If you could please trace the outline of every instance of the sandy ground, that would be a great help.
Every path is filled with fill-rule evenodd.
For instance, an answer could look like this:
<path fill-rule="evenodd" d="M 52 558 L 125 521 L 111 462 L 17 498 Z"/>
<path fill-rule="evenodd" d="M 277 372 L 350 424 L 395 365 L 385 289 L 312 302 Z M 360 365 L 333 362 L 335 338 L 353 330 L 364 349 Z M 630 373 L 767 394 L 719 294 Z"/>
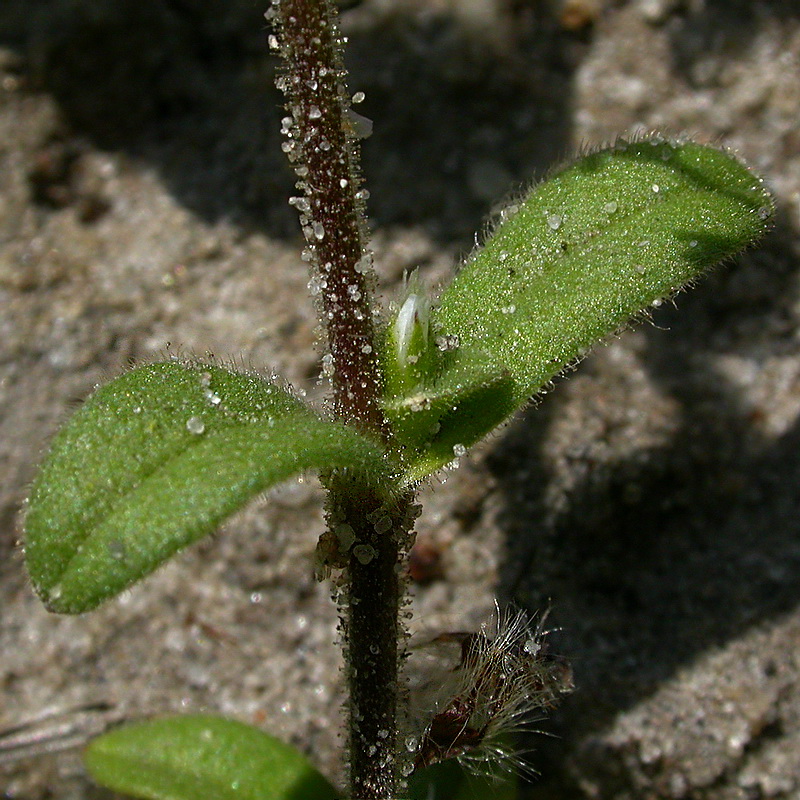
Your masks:
<path fill-rule="evenodd" d="M 691 798 L 745 800 L 800 797 L 800 285 L 800 4 L 777 0 L 367 0 L 345 13 L 352 89 L 367 93 L 360 110 L 376 124 L 364 150 L 377 264 L 387 298 L 394 296 L 403 269 L 419 266 L 433 284 L 443 282 L 499 200 L 581 146 L 604 143 L 624 131 L 684 131 L 731 146 L 768 178 L 780 206 L 776 228 L 764 243 L 655 314 L 654 321 L 600 347 L 568 380 L 426 491 L 420 534 L 442 553 L 443 579 L 413 589 L 416 626 L 464 628 L 490 611 L 495 596 L 536 610 L 551 602 L 556 648 L 573 660 L 577 689 L 531 743 L 541 779 L 525 789 L 526 798 Z M 286 203 L 293 181 L 279 148 L 279 104 L 260 6 L 248 0 L 36 0 L 1 0 L 0 22 L 0 730 L 52 713 L 100 703 L 110 710 L 73 718 L 78 738 L 102 720 L 172 710 L 214 710 L 264 726 L 300 746 L 330 775 L 340 776 L 340 683 L 335 610 L 309 563 L 321 522 L 320 492 L 312 481 L 286 485 L 116 602 L 87 617 L 50 617 L 30 592 L 16 548 L 19 510 L 43 447 L 60 420 L 95 383 L 168 349 L 230 357 L 280 372 L 312 396 L 320 393 L 314 310 L 307 300 L 296 220 Z M 0 762 L 0 788 L 13 800 L 98 800 L 112 796 L 88 784 L 75 750 Z"/>

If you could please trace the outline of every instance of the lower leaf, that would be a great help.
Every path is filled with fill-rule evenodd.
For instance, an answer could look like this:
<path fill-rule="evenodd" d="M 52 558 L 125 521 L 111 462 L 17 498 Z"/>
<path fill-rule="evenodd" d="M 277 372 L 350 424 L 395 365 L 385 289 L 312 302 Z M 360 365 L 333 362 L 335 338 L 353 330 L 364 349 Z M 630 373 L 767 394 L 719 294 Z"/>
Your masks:
<path fill-rule="evenodd" d="M 438 800 L 518 800 L 518 779 L 514 773 L 500 770 L 496 767 L 479 774 L 469 772 L 455 759 L 451 759 L 416 771 L 410 779 L 407 794 L 409 800 L 427 800 L 432 797 Z"/>
<path fill-rule="evenodd" d="M 184 547 L 216 529 L 221 522 L 262 491 L 305 470 L 351 469 L 376 484 L 391 487 L 390 471 L 382 447 L 353 429 L 321 417 L 287 392 L 261 378 L 203 364 L 171 362 L 142 366 L 101 387 L 74 415 L 56 437 L 33 487 L 25 522 L 25 551 L 27 566 L 35 588 L 50 610 L 68 614 L 88 611 L 140 579 Z"/>
<path fill-rule="evenodd" d="M 105 734 L 92 741 L 85 752 L 85 763 L 93 779 L 104 787 L 144 800 L 334 800 L 337 792 L 298 750 L 256 728 L 233 720 L 211 715 L 188 715 L 155 719 L 122 727 Z"/>

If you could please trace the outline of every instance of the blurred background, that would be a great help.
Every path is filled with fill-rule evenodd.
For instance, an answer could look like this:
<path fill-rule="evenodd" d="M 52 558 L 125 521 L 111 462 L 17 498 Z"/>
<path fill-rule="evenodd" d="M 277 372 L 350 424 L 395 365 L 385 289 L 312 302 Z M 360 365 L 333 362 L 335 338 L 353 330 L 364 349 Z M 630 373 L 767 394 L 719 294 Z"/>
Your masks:
<path fill-rule="evenodd" d="M 762 246 L 727 265 L 620 337 L 610 339 L 541 401 L 427 488 L 412 588 L 415 631 L 463 630 L 489 615 L 495 598 L 534 610 L 551 605 L 552 647 L 572 660 L 577 689 L 528 744 L 541 779 L 524 789 L 524 798 L 697 798 L 727 800 L 797 797 L 800 792 L 800 71 L 800 5 L 791 0 L 362 0 L 343 10 L 351 90 L 367 94 L 358 111 L 375 122 L 362 150 L 382 296 L 395 298 L 403 271 L 417 267 L 433 287 L 443 283 L 503 202 L 578 150 L 608 143 L 621 133 L 685 133 L 732 148 L 767 178 L 778 199 L 777 225 Z M 3 0 L 0 4 L 0 731 L 39 719 L 27 736 L 63 723 L 72 743 L 109 721 L 165 711 L 214 710 L 267 728 L 306 750 L 325 773 L 341 776 L 339 651 L 329 588 L 313 580 L 311 557 L 322 524 L 321 495 L 313 479 L 284 485 L 119 600 L 84 618 L 53 618 L 33 598 L 18 548 L 20 508 L 48 437 L 77 401 L 131 362 L 176 352 L 205 353 L 283 375 L 312 398 L 321 394 L 317 330 L 296 218 L 286 202 L 294 181 L 279 146 L 280 104 L 261 6 L 251 0 Z M 13 800 L 108 800 L 114 796 L 87 783 L 76 749 L 46 755 L 8 747 L 0 756 L 0 791 Z"/>

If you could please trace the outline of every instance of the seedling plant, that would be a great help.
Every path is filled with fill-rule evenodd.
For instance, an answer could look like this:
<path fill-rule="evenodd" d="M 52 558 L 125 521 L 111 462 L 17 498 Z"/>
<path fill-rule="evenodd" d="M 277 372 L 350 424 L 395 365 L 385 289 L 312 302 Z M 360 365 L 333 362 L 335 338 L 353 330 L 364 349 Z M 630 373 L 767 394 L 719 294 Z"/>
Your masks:
<path fill-rule="evenodd" d="M 272 486 L 309 471 L 317 472 L 326 492 L 326 530 L 320 535 L 315 565 L 320 578 L 333 580 L 341 614 L 347 690 L 346 754 L 349 784 L 342 794 L 298 751 L 254 727 L 213 715 L 169 716 L 117 728 L 95 739 L 85 752 L 88 770 L 98 783 L 134 797 L 156 800 L 326 800 L 337 797 L 372 800 L 425 796 L 425 771 L 435 763 L 487 753 L 514 758 L 507 731 L 522 726 L 532 711 L 548 708 L 569 685 L 568 666 L 548 652 L 540 623 L 532 629 L 524 614 L 499 610 L 491 625 L 478 632 L 444 632 L 438 639 L 456 649 L 454 664 L 438 681 L 439 691 L 423 713 L 408 705 L 402 669 L 406 638 L 402 618 L 406 556 L 413 542 L 418 488 L 517 412 L 596 343 L 762 236 L 773 214 L 772 199 L 760 180 L 727 151 L 655 135 L 617 142 L 565 166 L 505 208 L 484 243 L 475 249 L 449 284 L 434 298 L 418 274 L 407 277 L 402 296 L 387 309 L 377 305 L 358 152 L 364 122 L 350 107 L 335 5 L 331 0 L 271 0 L 269 43 L 284 60 L 277 82 L 286 99 L 283 147 L 296 174 L 298 194 L 289 201 L 299 212 L 311 278 L 309 284 L 325 334 L 324 372 L 330 379 L 331 397 L 320 409 L 310 406 L 273 378 L 184 356 L 139 366 L 96 390 L 57 434 L 32 489 L 25 519 L 25 559 L 32 583 L 46 606 L 56 613 L 83 614 L 119 594 Z"/>

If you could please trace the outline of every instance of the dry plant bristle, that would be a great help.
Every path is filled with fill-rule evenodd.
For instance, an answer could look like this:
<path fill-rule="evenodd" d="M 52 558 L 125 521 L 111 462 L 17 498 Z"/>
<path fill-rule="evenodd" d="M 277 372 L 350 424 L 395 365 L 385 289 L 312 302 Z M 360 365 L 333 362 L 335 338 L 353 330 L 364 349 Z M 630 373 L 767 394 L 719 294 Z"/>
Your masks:
<path fill-rule="evenodd" d="M 501 610 L 497 608 L 491 620 L 484 624 L 478 632 L 448 632 L 435 637 L 431 644 L 457 646 L 461 649 L 456 665 L 438 676 L 430 675 L 426 686 L 436 686 L 434 691 L 428 691 L 428 706 L 421 734 L 406 738 L 407 749 L 413 754 L 406 773 L 455 757 L 469 770 L 483 772 L 488 762 L 500 762 L 501 766 L 529 770 L 523 756 L 513 747 L 512 734 L 531 729 L 531 724 L 556 705 L 561 696 L 572 689 L 572 674 L 567 661 L 548 652 L 544 627 L 545 613 L 534 627 L 525 612 L 517 609 Z"/>

